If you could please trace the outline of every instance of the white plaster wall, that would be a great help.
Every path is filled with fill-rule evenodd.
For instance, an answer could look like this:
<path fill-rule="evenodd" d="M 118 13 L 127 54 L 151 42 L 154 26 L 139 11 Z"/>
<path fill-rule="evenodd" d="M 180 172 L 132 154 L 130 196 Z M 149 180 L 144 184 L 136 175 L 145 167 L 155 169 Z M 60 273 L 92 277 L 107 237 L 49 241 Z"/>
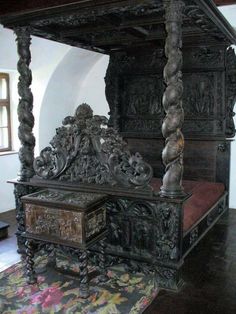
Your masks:
<path fill-rule="evenodd" d="M 105 83 L 104 79 L 108 65 L 109 61 L 109 56 L 102 56 L 90 70 L 90 71 L 84 79 L 81 87 L 78 94 L 77 104 L 88 103 L 92 108 L 95 114 L 107 116 L 108 118 L 109 107 L 105 95 Z"/>
<path fill-rule="evenodd" d="M 33 81 L 31 87 L 34 97 L 34 109 L 35 123 L 34 132 L 36 139 L 36 146 L 35 153 L 38 154 L 39 148 L 46 146 L 54 134 L 55 128 L 61 125 L 61 120 L 67 115 L 72 115 L 78 104 L 82 102 L 89 102 L 97 114 L 105 114 L 108 110 L 108 106 L 105 99 L 104 90 L 105 86 L 103 80 L 108 61 L 108 57 L 95 53 L 42 39 L 33 37 L 31 48 L 32 61 L 30 65 L 33 76 Z M 0 71 L 6 72 L 10 74 L 12 135 L 13 143 L 13 149 L 17 151 L 20 145 L 17 134 L 18 124 L 17 112 L 18 96 L 17 90 L 18 74 L 16 68 L 18 58 L 16 50 L 15 36 L 12 31 L 4 28 L 0 25 Z M 19 165 L 18 154 L 10 155 L 0 156 L 0 195 L 1 199 L 0 206 L 0 212 L 14 208 L 14 200 L 12 186 L 5 181 L 16 177 L 19 170 Z M 86 95 L 89 97 L 86 101 Z M 90 70 L 94 67 L 94 71 Z"/>
<path fill-rule="evenodd" d="M 39 117 L 39 112 L 44 94 L 51 76 L 57 66 L 71 47 L 50 41 L 34 37 L 32 39 L 31 51 L 32 57 L 31 67 L 33 74 L 33 78 L 32 91 L 34 95 L 34 113 L 36 117 Z M 10 73 L 10 86 L 11 92 L 10 96 L 11 102 L 11 111 L 12 131 L 13 149 L 17 151 L 19 147 L 19 142 L 17 134 L 18 124 L 17 111 L 18 97 L 17 88 L 18 74 L 16 68 L 18 59 L 14 34 L 11 30 L 5 29 L 0 24 L 0 71 Z M 0 153 L 0 212 L 2 212 L 14 208 L 14 199 L 11 185 L 5 182 L 8 180 L 16 177 L 19 170 L 19 162 L 17 154 L 2 156 Z M 36 118 L 34 131 L 37 139 L 38 139 L 38 118 Z"/>
<path fill-rule="evenodd" d="M 107 113 L 108 109 L 104 91 L 105 90 L 104 77 L 108 61 L 108 57 L 100 54 L 80 49 L 72 48 L 64 57 L 62 61 L 58 65 L 50 79 L 47 86 L 42 103 L 39 120 L 39 147 L 41 149 L 48 145 L 50 139 L 54 136 L 56 128 L 61 125 L 61 123 L 65 116 L 73 115 L 78 104 L 85 102 L 91 105 L 94 111 L 98 114 L 103 113 Z"/>
<path fill-rule="evenodd" d="M 15 203 L 13 191 L 13 185 L 5 182 L 10 179 L 15 178 L 20 168 L 20 165 L 17 154 L 11 154 L 13 155 L 8 155 L 0 156 L 0 208 L 0 212 L 3 212 L 15 208 Z"/>

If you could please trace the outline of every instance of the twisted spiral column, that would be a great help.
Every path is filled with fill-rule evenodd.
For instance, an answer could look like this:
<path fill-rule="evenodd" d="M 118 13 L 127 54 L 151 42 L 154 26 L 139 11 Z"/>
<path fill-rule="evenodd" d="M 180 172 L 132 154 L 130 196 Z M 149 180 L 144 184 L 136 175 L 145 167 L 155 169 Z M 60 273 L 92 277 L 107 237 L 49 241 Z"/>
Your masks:
<path fill-rule="evenodd" d="M 106 255 L 105 257 L 106 251 L 106 243 L 104 239 L 100 241 L 100 247 L 99 262 L 99 266 L 101 274 L 99 278 L 100 281 L 102 282 L 106 282 L 108 280 L 106 268 Z"/>
<path fill-rule="evenodd" d="M 37 278 L 34 269 L 34 259 L 33 261 L 34 255 L 33 240 L 29 239 L 27 239 L 25 243 L 26 249 L 26 266 L 27 272 L 26 270 L 27 277 L 27 281 L 29 284 L 33 284 L 37 282 Z"/>
<path fill-rule="evenodd" d="M 87 253 L 85 249 L 84 251 L 82 251 L 79 257 L 80 278 L 80 297 L 83 298 L 87 298 L 89 295 L 89 288 L 88 271 L 88 262 Z"/>
<path fill-rule="evenodd" d="M 15 29 L 15 30 L 19 60 L 17 64 L 17 68 L 20 75 L 18 85 L 18 93 L 20 97 L 18 108 L 18 119 L 20 124 L 18 130 L 18 136 L 21 143 L 21 147 L 19 151 L 19 158 L 21 163 L 21 167 L 19 175 L 19 181 L 28 181 L 34 175 L 33 164 L 34 158 L 34 154 L 35 138 L 32 131 L 34 124 L 34 117 L 32 113 L 33 107 L 33 96 L 31 91 L 30 86 L 32 82 L 32 74 L 29 66 L 31 59 L 30 47 L 31 41 L 30 33 L 28 27 L 19 27 Z"/>
<path fill-rule="evenodd" d="M 166 115 L 162 125 L 162 133 L 165 139 L 165 147 L 162 153 L 163 164 L 167 167 L 163 179 L 163 184 L 160 191 L 160 195 L 164 197 L 180 197 L 185 195 L 182 187 L 183 161 L 184 137 L 181 131 L 181 129 L 184 119 L 184 113 L 182 105 L 183 88 L 182 75 L 182 54 L 181 50 L 182 46 L 182 15 L 184 5 L 182 1 L 170 0 L 164 0 L 165 14 L 165 23 L 167 35 L 165 46 L 165 54 L 168 60 L 164 70 L 164 78 L 166 85 L 166 89 L 163 96 L 163 105 Z"/>
<path fill-rule="evenodd" d="M 25 231 L 25 212 L 21 197 L 33 192 L 35 192 L 35 189 L 25 185 L 17 183 L 18 184 L 14 184 L 14 191 L 16 208 L 16 212 L 17 230 L 16 234 L 17 238 L 18 249 L 17 252 L 22 255 L 22 258 L 26 257 L 25 256 L 25 239 L 21 236 Z"/>

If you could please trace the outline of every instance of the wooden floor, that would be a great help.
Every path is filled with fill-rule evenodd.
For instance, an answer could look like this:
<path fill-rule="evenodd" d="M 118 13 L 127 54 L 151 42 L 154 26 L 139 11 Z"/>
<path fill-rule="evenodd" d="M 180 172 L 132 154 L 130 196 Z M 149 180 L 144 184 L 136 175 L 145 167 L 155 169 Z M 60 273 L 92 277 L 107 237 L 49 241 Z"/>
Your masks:
<path fill-rule="evenodd" d="M 13 209 L 12 211 L 4 212 L 5 213 L 0 213 L 0 220 L 7 222 L 10 226 L 8 230 L 8 238 L 3 240 L 0 240 L 0 271 L 2 271 L 7 268 L 14 264 L 20 260 L 20 256 L 17 252 L 16 235 L 15 237 L 16 227 L 15 211 Z"/>
<path fill-rule="evenodd" d="M 236 314 L 236 210 L 230 210 L 229 214 L 225 215 L 219 222 L 207 235 L 186 259 L 183 271 L 183 276 L 185 281 L 185 285 L 180 293 L 172 293 L 162 290 L 154 301 L 144 313 L 147 314 Z M 20 259 L 19 255 L 16 252 L 16 240 L 14 233 L 16 228 L 15 215 L 13 211 L 0 214 L 0 219 L 7 222 L 11 225 L 8 239 L 0 241 L 0 271 L 8 267 Z"/>

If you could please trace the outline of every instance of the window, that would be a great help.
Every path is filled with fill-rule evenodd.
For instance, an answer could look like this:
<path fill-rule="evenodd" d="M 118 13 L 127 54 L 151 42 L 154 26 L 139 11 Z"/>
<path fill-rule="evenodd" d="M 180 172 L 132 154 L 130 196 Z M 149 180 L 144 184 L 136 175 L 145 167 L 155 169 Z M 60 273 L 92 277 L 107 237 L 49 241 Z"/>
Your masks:
<path fill-rule="evenodd" d="M 0 152 L 5 151 L 11 150 L 11 136 L 10 117 L 10 108 L 9 87 L 9 75 L 5 73 L 0 73 Z"/>

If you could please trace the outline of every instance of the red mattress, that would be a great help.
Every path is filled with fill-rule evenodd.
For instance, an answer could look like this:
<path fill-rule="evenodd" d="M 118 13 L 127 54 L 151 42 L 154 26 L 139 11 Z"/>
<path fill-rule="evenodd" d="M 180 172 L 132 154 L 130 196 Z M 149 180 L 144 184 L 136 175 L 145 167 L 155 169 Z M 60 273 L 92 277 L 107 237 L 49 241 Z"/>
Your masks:
<path fill-rule="evenodd" d="M 185 202 L 184 207 L 184 216 L 183 229 L 185 233 L 206 213 L 218 200 L 223 194 L 225 190 L 224 184 L 220 183 L 200 181 L 193 181 L 183 180 L 183 186 L 186 193 L 192 194 L 190 198 Z M 151 184 L 155 191 L 159 191 L 161 184 L 161 180 L 154 178 L 151 183 Z"/>

